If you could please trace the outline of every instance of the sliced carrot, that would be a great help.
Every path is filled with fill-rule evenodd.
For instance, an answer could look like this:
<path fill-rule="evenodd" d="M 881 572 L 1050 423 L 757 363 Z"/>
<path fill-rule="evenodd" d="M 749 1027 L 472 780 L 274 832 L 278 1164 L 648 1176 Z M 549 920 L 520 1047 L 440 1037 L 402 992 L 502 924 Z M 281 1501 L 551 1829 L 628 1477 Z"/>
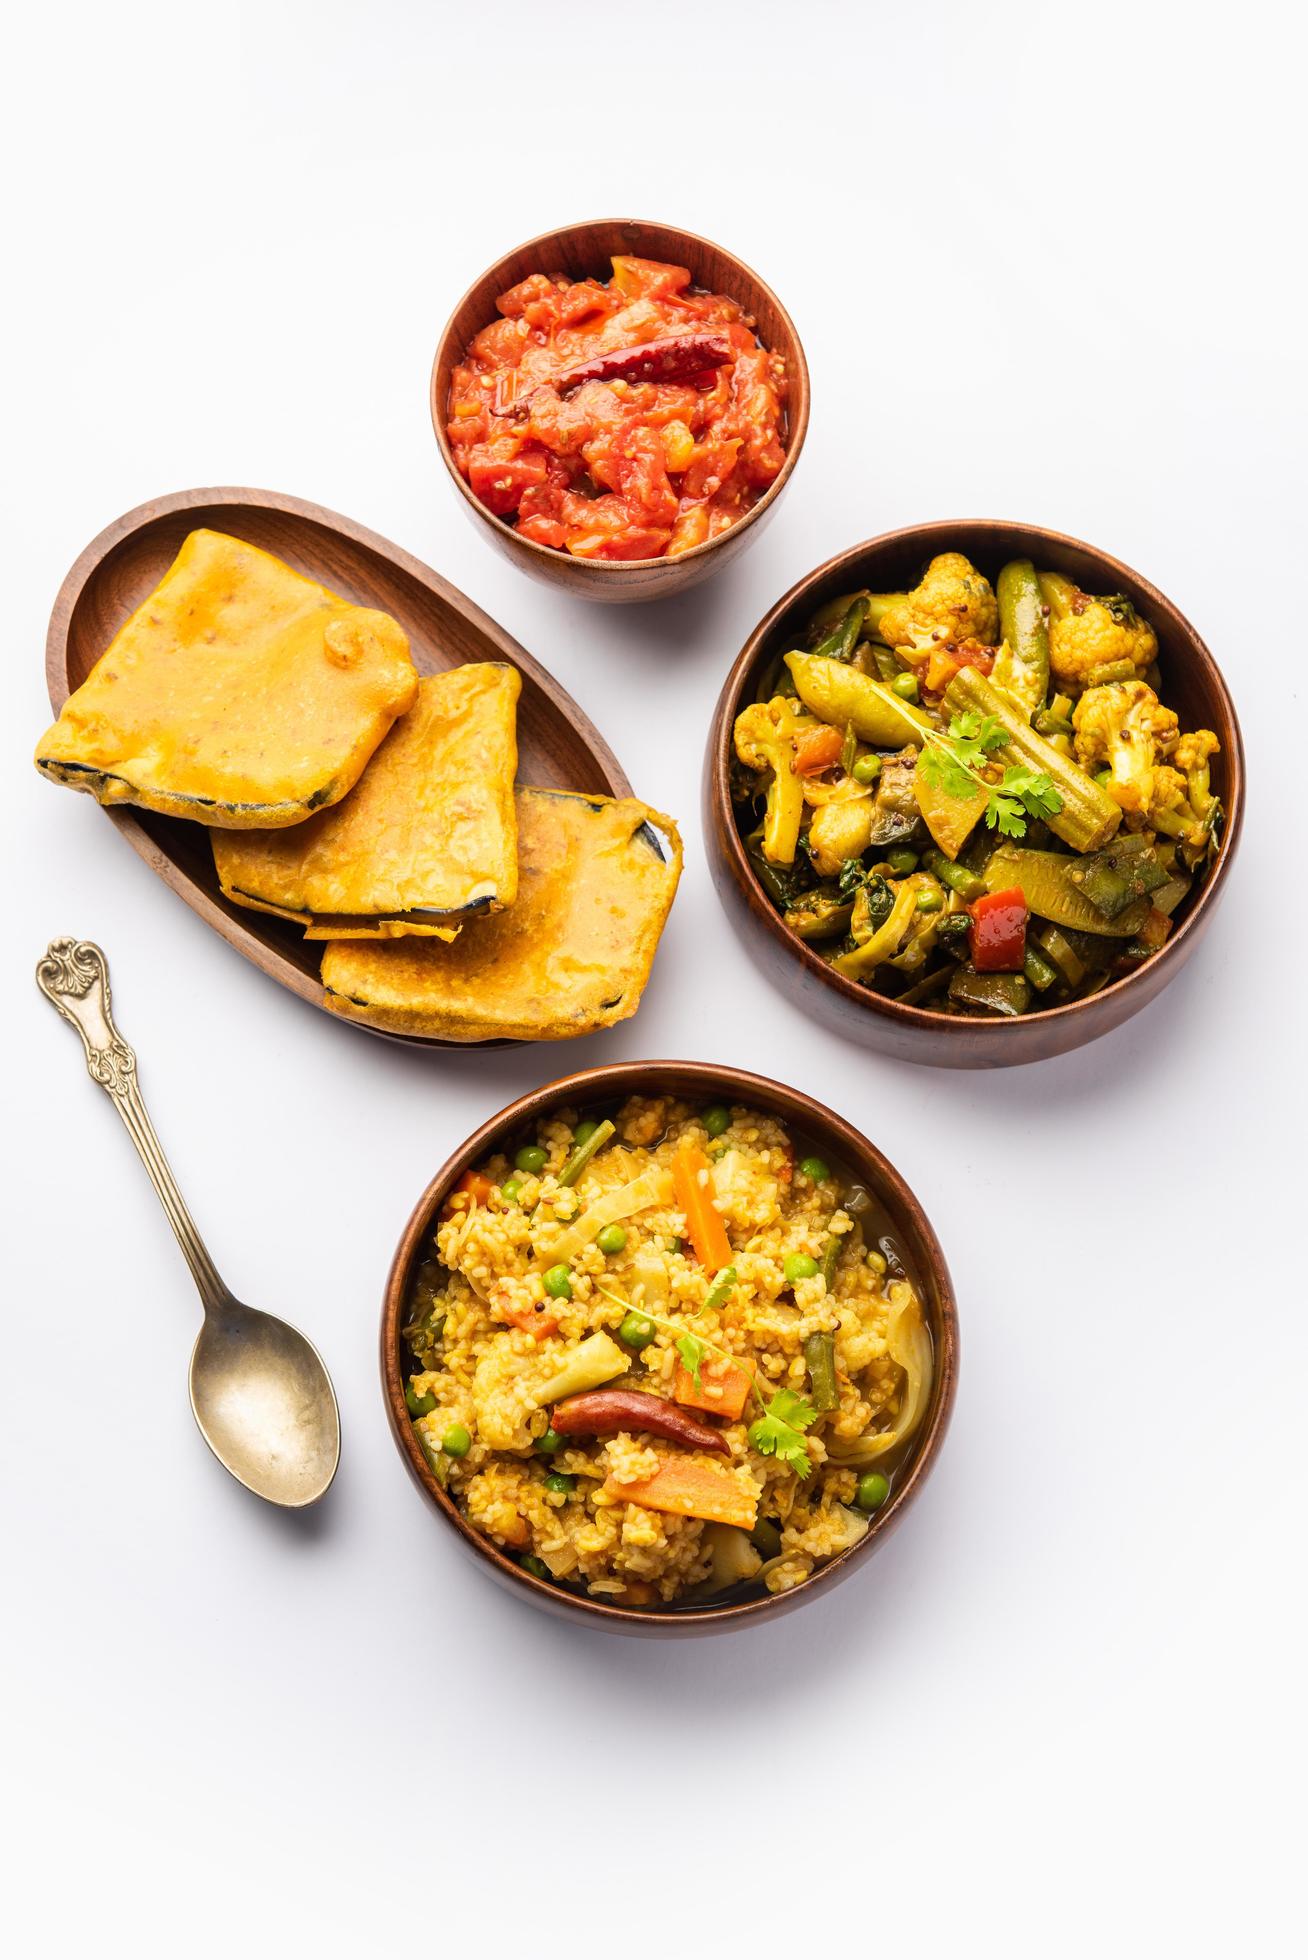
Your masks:
<path fill-rule="evenodd" d="M 816 727 L 801 730 L 793 739 L 795 772 L 800 775 L 816 774 L 835 765 L 840 759 L 843 746 L 843 736 L 839 729 L 824 724 Z"/>
<path fill-rule="evenodd" d="M 610 1477 L 601 1490 L 610 1501 L 637 1504 L 653 1510 L 751 1529 L 756 1522 L 757 1500 L 745 1493 L 730 1470 L 688 1459 L 663 1459 L 656 1473 L 639 1481 L 618 1483 Z"/>
<path fill-rule="evenodd" d="M 496 1302 L 493 1307 L 494 1317 L 507 1323 L 539 1340 L 544 1339 L 556 1333 L 560 1324 L 558 1313 L 553 1308 L 542 1305 L 539 1309 L 529 1304 L 510 1305 Z"/>
<path fill-rule="evenodd" d="M 710 1355 L 701 1362 L 700 1387 L 696 1387 L 693 1373 L 683 1365 L 678 1365 L 673 1384 L 673 1399 L 681 1405 L 714 1413 L 732 1421 L 739 1419 L 749 1398 L 753 1371 L 722 1356 Z"/>
<path fill-rule="evenodd" d="M 452 1200 L 461 1194 L 470 1197 L 475 1204 L 487 1206 L 496 1187 L 492 1181 L 481 1173 L 474 1171 L 467 1171 L 455 1184 L 445 1207 L 447 1213 L 453 1208 Z"/>
<path fill-rule="evenodd" d="M 689 1139 L 684 1139 L 677 1147 L 672 1166 L 675 1199 L 686 1218 L 687 1232 L 697 1258 L 707 1271 L 717 1272 L 730 1264 L 732 1253 L 724 1222 L 711 1201 L 709 1160 L 701 1149 Z"/>

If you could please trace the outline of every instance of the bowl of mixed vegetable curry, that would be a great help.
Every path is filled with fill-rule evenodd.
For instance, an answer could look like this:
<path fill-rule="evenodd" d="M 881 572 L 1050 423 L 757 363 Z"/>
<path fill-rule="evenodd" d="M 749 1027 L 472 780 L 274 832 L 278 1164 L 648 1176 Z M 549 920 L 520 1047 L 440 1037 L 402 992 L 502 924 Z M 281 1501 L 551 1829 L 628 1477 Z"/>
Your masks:
<path fill-rule="evenodd" d="M 1116 1026 L 1155 996 L 1192 950 L 1229 870 L 1241 826 L 1242 750 L 1234 708 L 1211 654 L 1174 605 L 1127 567 L 1088 546 L 1033 527 L 962 520 L 891 534 L 841 554 L 791 590 L 753 633 L 722 691 L 705 765 L 706 827 L 716 842 L 715 877 L 783 986 L 828 1025 L 902 1057 L 956 1066 L 990 1066 L 1058 1054 Z"/>

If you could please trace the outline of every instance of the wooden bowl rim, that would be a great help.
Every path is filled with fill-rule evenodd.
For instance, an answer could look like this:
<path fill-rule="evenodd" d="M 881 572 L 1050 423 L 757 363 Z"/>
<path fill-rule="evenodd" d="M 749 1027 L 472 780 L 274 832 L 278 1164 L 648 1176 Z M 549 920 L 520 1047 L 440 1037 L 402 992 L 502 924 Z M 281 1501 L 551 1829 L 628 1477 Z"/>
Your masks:
<path fill-rule="evenodd" d="M 614 796 L 634 795 L 629 779 L 593 721 L 557 678 L 473 600 L 414 554 L 379 533 L 323 505 L 286 494 L 245 486 L 195 487 L 145 501 L 112 520 L 80 552 L 59 586 L 47 630 L 45 663 L 48 697 L 56 718 L 71 692 L 68 667 L 70 629 L 79 601 L 110 555 L 121 545 L 158 522 L 191 511 L 227 506 L 286 515 L 335 533 L 390 563 L 461 615 L 549 701 L 554 711 L 578 732 Z M 278 953 L 274 972 L 265 961 L 263 942 L 239 920 L 234 919 L 156 843 L 135 806 L 99 806 L 155 874 L 238 953 L 297 998 L 324 1013 L 323 988 Z M 461 1044 L 434 1037 L 406 1034 L 331 1013 L 332 1022 L 366 1035 L 434 1053 L 472 1052 L 529 1045 L 514 1039 Z"/>
<path fill-rule="evenodd" d="M 629 571 L 670 564 L 689 567 L 705 557 L 726 540 L 740 538 L 779 497 L 795 467 L 807 433 L 810 408 L 810 376 L 803 346 L 790 314 L 772 288 L 737 255 L 705 237 L 661 221 L 627 218 L 583 220 L 551 229 L 502 254 L 471 283 L 452 310 L 439 337 L 430 375 L 429 406 L 435 435 L 445 467 L 465 501 L 481 520 L 506 533 L 521 550 L 555 566 L 561 561 L 576 567 L 578 574 L 613 579 Z M 615 561 L 575 558 L 522 535 L 486 508 L 456 466 L 448 440 L 443 409 L 438 394 L 438 375 L 460 313 L 514 260 L 526 253 L 545 252 L 558 241 L 610 226 L 618 228 L 632 226 L 669 234 L 697 250 L 715 252 L 731 262 L 747 285 L 766 298 L 786 325 L 794 351 L 786 350 L 789 381 L 785 461 L 774 482 L 744 516 L 726 530 L 672 559 L 662 557 Z"/>
<path fill-rule="evenodd" d="M 1224 705 L 1233 739 L 1223 748 L 1228 777 L 1226 818 L 1216 858 L 1180 925 L 1161 950 L 1135 970 L 1084 999 L 1034 1011 L 1015 1018 L 992 1017 L 983 1021 L 987 1036 L 1016 1041 L 1034 1022 L 1068 1024 L 1087 1010 L 1123 998 L 1148 972 L 1165 971 L 1155 990 L 1167 986 L 1189 951 L 1187 942 L 1225 884 L 1243 826 L 1245 759 L 1242 733 L 1232 697 L 1212 653 L 1187 617 L 1149 580 L 1101 548 L 1036 524 L 992 518 L 956 518 L 906 526 L 867 539 L 831 556 L 792 585 L 755 627 L 729 672 L 715 708 L 709 736 L 714 828 L 733 878 L 775 939 L 823 984 L 854 1008 L 945 1038 L 975 1032 L 976 1022 L 934 1009 L 905 1004 L 871 992 L 837 972 L 784 924 L 747 859 L 730 795 L 730 731 L 749 682 L 754 679 L 768 641 L 787 613 L 798 611 L 806 595 L 832 572 L 850 566 L 877 550 L 922 541 L 924 559 L 948 547 L 961 529 L 991 531 L 997 542 L 1016 532 L 1052 549 L 1083 552 L 1122 584 L 1135 584 L 1154 611 L 1169 618 L 1189 658 L 1195 660 Z"/>
<path fill-rule="evenodd" d="M 920 1200 L 881 1150 L 844 1118 L 813 1097 L 770 1078 L 713 1063 L 661 1060 L 619 1062 L 580 1070 L 528 1091 L 489 1118 L 449 1156 L 424 1189 L 406 1224 L 388 1272 L 381 1315 L 380 1364 L 383 1392 L 394 1440 L 413 1479 L 442 1516 L 499 1577 L 528 1590 L 538 1604 L 611 1628 L 667 1634 L 721 1626 L 725 1621 L 752 1621 L 798 1606 L 847 1573 L 896 1527 L 934 1466 L 946 1434 L 957 1390 L 959 1333 L 956 1295 L 943 1250 Z M 660 1093 L 666 1080 L 693 1076 L 698 1091 L 747 1105 L 759 1093 L 783 1107 L 785 1121 L 821 1140 L 831 1139 L 833 1155 L 859 1169 L 883 1203 L 889 1198 L 905 1223 L 910 1260 L 938 1297 L 938 1315 L 931 1321 L 936 1364 L 931 1408 L 906 1474 L 858 1544 L 830 1560 L 793 1591 L 722 1605 L 672 1611 L 616 1605 L 569 1593 L 530 1574 L 471 1526 L 435 1479 L 416 1440 L 405 1402 L 399 1352 L 406 1283 L 411 1264 L 444 1198 L 459 1176 L 530 1120 L 569 1102 L 581 1107 L 637 1093 Z M 666 1093 L 686 1095 L 670 1085 Z"/>

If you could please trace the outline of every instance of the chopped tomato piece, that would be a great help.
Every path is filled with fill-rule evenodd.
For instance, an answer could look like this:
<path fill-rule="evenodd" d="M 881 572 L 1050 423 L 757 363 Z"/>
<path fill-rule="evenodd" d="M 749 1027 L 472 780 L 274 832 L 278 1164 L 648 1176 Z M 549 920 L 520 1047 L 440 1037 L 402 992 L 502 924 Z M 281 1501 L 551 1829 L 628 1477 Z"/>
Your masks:
<path fill-rule="evenodd" d="M 835 765 L 841 758 L 843 739 L 840 729 L 826 725 L 820 725 L 814 728 L 801 730 L 794 738 L 794 764 L 796 772 L 801 775 L 817 774 Z"/>
<path fill-rule="evenodd" d="M 547 459 L 543 451 L 523 452 L 516 455 L 496 454 L 496 443 L 475 446 L 470 456 L 468 474 L 470 485 L 477 496 L 494 514 L 503 515 L 516 510 L 525 491 L 546 481 Z"/>
<path fill-rule="evenodd" d="M 986 894 L 976 900 L 971 907 L 970 950 L 972 963 L 977 972 L 1021 972 L 1025 959 L 1028 910 L 1021 889 L 1013 889 Z"/>

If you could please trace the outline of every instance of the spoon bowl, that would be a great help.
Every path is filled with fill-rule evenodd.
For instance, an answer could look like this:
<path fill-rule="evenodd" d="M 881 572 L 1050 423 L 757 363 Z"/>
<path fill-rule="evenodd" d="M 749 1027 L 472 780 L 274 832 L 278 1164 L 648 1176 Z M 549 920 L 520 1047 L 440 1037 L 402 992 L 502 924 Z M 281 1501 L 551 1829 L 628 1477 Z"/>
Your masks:
<path fill-rule="evenodd" d="M 284 1507 L 298 1508 L 314 1503 L 329 1488 L 338 1466 L 340 1442 L 338 1411 L 327 1370 L 308 1338 L 280 1319 L 230 1299 L 208 1311 L 191 1356 L 190 1399 L 200 1432 L 216 1457 L 237 1480 L 256 1495 Z"/>

